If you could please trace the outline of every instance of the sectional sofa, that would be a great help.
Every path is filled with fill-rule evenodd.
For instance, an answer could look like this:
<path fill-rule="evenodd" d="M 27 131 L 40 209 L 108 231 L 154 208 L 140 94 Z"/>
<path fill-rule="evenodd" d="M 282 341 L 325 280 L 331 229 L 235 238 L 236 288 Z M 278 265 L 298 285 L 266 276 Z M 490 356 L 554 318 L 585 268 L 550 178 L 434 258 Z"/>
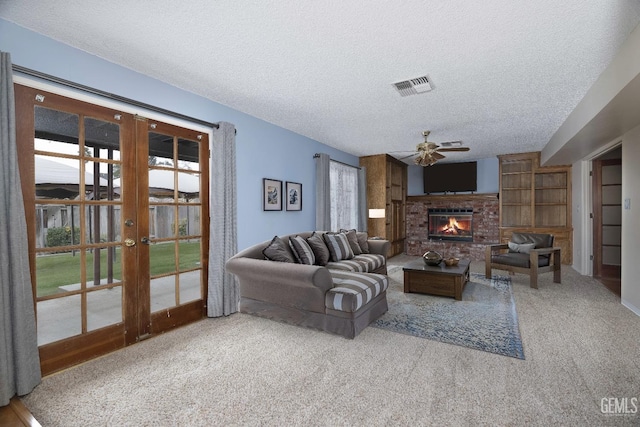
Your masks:
<path fill-rule="evenodd" d="M 344 233 L 306 232 L 283 236 L 275 236 L 272 240 L 259 243 L 240 252 L 227 261 L 225 269 L 237 276 L 240 289 L 240 311 L 246 313 L 301 326 L 313 328 L 341 335 L 347 338 L 354 338 L 373 321 L 388 310 L 386 295 L 388 284 L 386 256 L 391 245 L 387 240 L 368 240 L 365 233 L 345 230 Z M 327 261 L 321 242 L 325 243 L 330 256 Z"/>

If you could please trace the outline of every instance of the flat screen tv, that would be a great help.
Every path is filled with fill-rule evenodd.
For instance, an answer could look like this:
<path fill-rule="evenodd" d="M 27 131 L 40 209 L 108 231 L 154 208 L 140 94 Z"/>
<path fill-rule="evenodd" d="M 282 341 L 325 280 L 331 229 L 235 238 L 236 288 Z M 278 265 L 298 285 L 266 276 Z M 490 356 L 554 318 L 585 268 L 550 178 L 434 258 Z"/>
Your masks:
<path fill-rule="evenodd" d="M 464 192 L 477 191 L 477 162 L 462 162 L 460 163 L 438 163 L 434 165 L 424 167 L 423 175 L 424 189 L 424 193 L 459 192 Z"/>

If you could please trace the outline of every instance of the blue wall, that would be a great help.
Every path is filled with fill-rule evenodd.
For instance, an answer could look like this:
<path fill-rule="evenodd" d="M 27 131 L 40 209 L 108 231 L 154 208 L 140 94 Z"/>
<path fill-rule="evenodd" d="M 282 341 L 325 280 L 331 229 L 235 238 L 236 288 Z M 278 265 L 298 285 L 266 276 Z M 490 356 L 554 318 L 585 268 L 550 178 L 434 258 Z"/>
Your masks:
<path fill-rule="evenodd" d="M 315 163 L 312 155 L 318 152 L 328 153 L 333 159 L 357 166 L 359 158 L 202 97 L 117 65 L 4 20 L 0 18 L 0 50 L 11 53 L 12 63 L 18 65 L 88 86 L 209 122 L 226 121 L 235 124 L 237 131 L 238 218 L 238 247 L 242 249 L 260 241 L 269 239 L 276 234 L 285 234 L 315 229 Z M 303 183 L 303 211 L 295 212 L 262 212 L 262 178 L 276 179 Z"/>
<path fill-rule="evenodd" d="M 475 193 L 499 193 L 499 162 L 497 157 L 481 159 L 477 160 L 477 190 Z M 408 168 L 408 195 L 413 196 L 424 195 L 423 176 L 423 167 L 411 164 Z"/>

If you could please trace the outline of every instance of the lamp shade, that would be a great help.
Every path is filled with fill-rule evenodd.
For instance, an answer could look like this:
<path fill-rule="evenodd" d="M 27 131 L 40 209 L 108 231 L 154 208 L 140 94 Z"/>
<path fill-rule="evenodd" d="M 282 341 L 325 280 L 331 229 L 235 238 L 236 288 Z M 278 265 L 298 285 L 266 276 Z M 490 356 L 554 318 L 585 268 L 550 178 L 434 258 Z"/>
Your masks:
<path fill-rule="evenodd" d="M 384 218 L 385 216 L 385 209 L 369 209 L 369 218 Z"/>

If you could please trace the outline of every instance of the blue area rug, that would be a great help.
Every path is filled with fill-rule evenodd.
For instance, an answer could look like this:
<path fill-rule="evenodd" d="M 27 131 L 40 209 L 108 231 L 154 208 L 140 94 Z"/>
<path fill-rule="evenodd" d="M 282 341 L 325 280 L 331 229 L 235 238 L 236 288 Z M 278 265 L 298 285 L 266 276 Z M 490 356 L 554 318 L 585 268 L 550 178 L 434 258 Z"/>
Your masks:
<path fill-rule="evenodd" d="M 471 273 L 470 280 L 465 287 L 461 302 L 451 298 L 403 292 L 403 270 L 396 267 L 389 270 L 390 285 L 387 295 L 389 311 L 370 325 L 386 330 L 457 345 L 521 359 L 525 358 L 520 334 L 510 278 L 503 276 L 495 276 L 491 279 L 486 279 L 483 274 Z"/>

